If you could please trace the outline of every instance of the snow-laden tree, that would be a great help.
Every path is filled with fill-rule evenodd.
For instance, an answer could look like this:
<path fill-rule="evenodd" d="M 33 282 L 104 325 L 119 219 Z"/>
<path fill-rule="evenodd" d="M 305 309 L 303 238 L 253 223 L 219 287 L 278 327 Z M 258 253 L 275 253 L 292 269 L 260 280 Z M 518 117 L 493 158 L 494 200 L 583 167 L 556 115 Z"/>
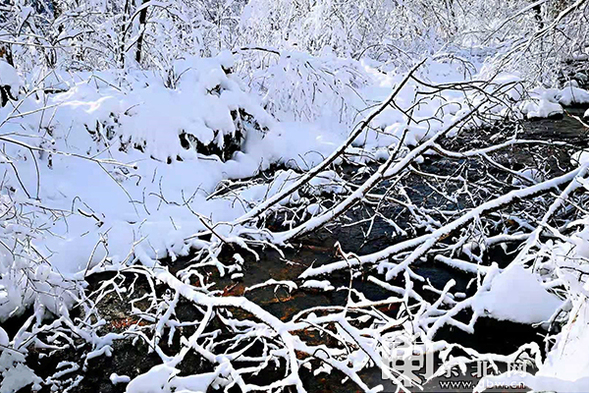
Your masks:
<path fill-rule="evenodd" d="M 386 53 L 396 51 L 397 56 L 401 50 L 411 50 L 416 45 L 410 41 L 420 40 L 431 35 L 422 18 L 412 12 L 410 3 L 401 4 L 394 0 L 370 0 L 358 2 L 343 0 L 325 0 L 315 1 L 283 0 L 277 1 L 251 0 L 245 8 L 241 16 L 240 28 L 243 33 L 243 39 L 250 43 L 270 47 L 293 47 L 315 54 L 319 53 L 327 47 L 339 56 L 359 58 L 368 53 Z"/>
<path fill-rule="evenodd" d="M 483 354 L 437 336 L 446 327 L 472 334 L 480 317 L 499 315 L 529 323 L 574 324 L 575 313 L 564 307 L 552 318 L 562 299 L 569 299 L 574 311 L 586 313 L 584 293 L 576 288 L 586 276 L 586 233 L 577 230 L 586 224 L 588 160 L 561 167 L 558 174 L 545 170 L 545 154 L 535 154 L 543 164 L 521 170 L 499 156 L 524 148 L 570 149 L 569 144 L 522 138 L 518 124 L 492 136 L 485 132 L 498 122 L 563 113 L 562 105 L 589 101 L 589 93 L 570 83 L 565 88 L 525 91 L 524 86 L 539 82 L 558 84 L 558 69 L 587 56 L 587 0 L 565 2 L 557 0 L 248 0 L 0 0 L 0 169 L 0 320 L 25 315 L 18 329 L 0 329 L 0 392 L 42 387 L 56 391 L 76 390 L 93 359 L 119 354 L 123 342 L 158 362 L 103 381 L 128 384 L 128 392 L 226 389 L 303 391 L 303 367 L 316 373 L 337 370 L 365 391 L 374 391 L 362 374 L 376 367 L 401 386 L 384 347 L 404 339 L 416 350 L 435 351 L 452 366 L 483 359 L 504 363 L 525 353 L 542 356 L 536 345 L 523 346 L 511 357 Z M 345 293 L 340 304 L 320 304 L 281 319 L 244 294 L 263 288 L 298 295 L 313 291 Z M 361 247 L 339 243 L 319 251 L 326 261 L 286 261 L 306 238 L 323 229 L 335 238 L 341 228 L 359 233 Z M 271 262 L 283 267 L 287 279 L 244 284 L 240 281 L 268 250 L 276 251 Z M 457 288 L 456 282 L 433 283 L 419 270 L 423 263 L 435 263 L 469 277 L 467 288 Z M 506 295 L 520 284 L 546 303 L 536 311 L 524 306 L 501 309 Z M 514 266 L 501 270 L 489 250 L 519 246 Z M 58 363 L 46 371 L 28 361 L 35 353 L 48 359 L 70 350 L 75 361 Z M 377 222 L 392 229 L 376 247 L 364 249 Z M 361 286 L 375 285 L 384 297 L 375 301 Z M 113 316 L 111 300 L 120 298 L 124 317 Z M 208 371 L 187 368 L 196 354 Z M 270 370 L 273 374 L 258 386 L 250 378 Z M 569 354 L 570 343 L 561 337 L 557 345 Z"/>

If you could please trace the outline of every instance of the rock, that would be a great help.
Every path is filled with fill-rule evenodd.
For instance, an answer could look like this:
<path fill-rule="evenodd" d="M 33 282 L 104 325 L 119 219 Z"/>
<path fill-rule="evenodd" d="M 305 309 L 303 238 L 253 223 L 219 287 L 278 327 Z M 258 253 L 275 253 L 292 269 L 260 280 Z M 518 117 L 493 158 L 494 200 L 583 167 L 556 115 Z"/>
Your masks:
<path fill-rule="evenodd" d="M 542 98 L 535 100 L 527 100 L 522 104 L 521 109 L 528 119 L 532 120 L 536 119 L 549 118 L 561 118 L 563 115 L 563 110 L 562 106 L 558 103 L 553 101 L 549 98 L 542 97 Z"/>
<path fill-rule="evenodd" d="M 585 150 L 580 150 L 571 155 L 571 161 L 570 159 L 571 164 L 576 166 L 580 166 L 584 164 L 589 161 L 589 151 Z"/>
<path fill-rule="evenodd" d="M 571 84 L 560 91 L 559 96 L 559 103 L 564 106 L 578 105 L 589 104 L 589 92 L 583 89 L 577 87 Z"/>
<path fill-rule="evenodd" d="M 545 174 L 541 171 L 535 168 L 527 168 L 518 172 L 522 176 L 527 179 L 534 184 L 536 184 L 545 180 Z M 514 178 L 512 182 L 513 185 L 522 185 L 523 183 L 520 178 Z"/>

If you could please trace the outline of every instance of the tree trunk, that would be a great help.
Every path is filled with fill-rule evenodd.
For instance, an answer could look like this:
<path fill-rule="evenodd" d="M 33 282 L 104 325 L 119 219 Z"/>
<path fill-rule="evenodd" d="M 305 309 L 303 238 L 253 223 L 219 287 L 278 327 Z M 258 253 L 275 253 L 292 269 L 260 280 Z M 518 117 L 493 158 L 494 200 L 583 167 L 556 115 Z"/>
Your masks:
<path fill-rule="evenodd" d="M 142 57 L 142 50 L 144 37 L 144 33 L 145 27 L 147 20 L 147 6 L 140 11 L 139 18 L 139 27 L 140 31 L 137 43 L 135 59 L 140 64 Z M 142 0 L 142 7 L 148 0 Z"/>
<path fill-rule="evenodd" d="M 120 68 L 124 68 L 125 64 L 125 36 L 127 33 L 129 23 L 132 23 L 129 21 L 130 13 L 130 4 L 131 0 L 126 0 L 123 13 L 124 21 L 121 25 L 120 29 L 119 46 L 119 58 L 118 60 Z"/>

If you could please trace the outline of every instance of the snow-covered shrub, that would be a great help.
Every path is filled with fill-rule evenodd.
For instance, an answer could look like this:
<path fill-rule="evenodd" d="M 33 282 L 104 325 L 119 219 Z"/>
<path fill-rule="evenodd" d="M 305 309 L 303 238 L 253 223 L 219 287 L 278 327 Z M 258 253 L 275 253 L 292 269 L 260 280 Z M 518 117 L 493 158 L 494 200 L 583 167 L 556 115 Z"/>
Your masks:
<path fill-rule="evenodd" d="M 96 142 L 96 152 L 108 147 L 126 151 L 132 148 L 138 149 L 156 159 L 166 162 L 195 158 L 197 154 L 217 155 L 223 160 L 229 160 L 235 151 L 239 150 L 248 133 L 264 133 L 272 124 L 272 118 L 257 104 L 255 99 L 242 90 L 240 81 L 231 71 L 233 65 L 231 55 L 226 54 L 215 58 L 204 58 L 192 57 L 174 62 L 164 81 L 157 75 L 150 73 L 131 72 L 127 75 L 121 88 L 105 81 L 113 78 L 113 73 L 98 74 L 80 82 L 74 82 L 66 92 L 52 96 L 48 102 L 58 105 L 59 109 L 50 127 L 66 129 L 71 125 L 86 129 L 90 137 Z M 75 115 L 82 107 L 84 115 Z"/>
<path fill-rule="evenodd" d="M 40 225 L 28 214 L 24 214 L 27 210 L 25 204 L 17 202 L 3 190 L 0 194 L 0 323 L 11 317 L 22 315 L 29 306 L 34 305 L 35 313 L 42 319 L 46 310 L 58 315 L 66 311 L 66 307 L 72 303 L 77 291 L 76 285 L 68 281 L 52 268 L 51 264 L 38 252 L 35 246 L 35 241 L 45 229 L 34 225 Z"/>
<path fill-rule="evenodd" d="M 23 313 L 32 306 L 42 317 L 46 310 L 58 315 L 67 310 L 79 290 L 71 279 L 79 280 L 81 273 L 107 258 L 117 257 L 122 261 L 132 246 L 133 228 L 126 227 L 138 221 L 138 217 L 108 223 L 110 214 L 128 216 L 108 191 L 109 198 L 98 197 L 90 202 L 96 192 L 83 193 L 89 180 L 102 191 L 110 189 L 125 195 L 120 189 L 129 184 L 138 185 L 137 179 L 146 179 L 134 193 L 136 201 L 145 197 L 145 184 L 163 193 L 154 176 L 166 170 L 166 162 L 195 159 L 200 154 L 216 154 L 223 160 L 229 160 L 245 138 L 256 134 L 259 140 L 274 122 L 250 94 L 244 92 L 238 77 L 232 73 L 232 59 L 229 54 L 213 58 L 188 58 L 174 62 L 175 88 L 166 87 L 159 73 L 128 72 L 122 80 L 118 71 L 107 71 L 67 78 L 67 74 L 59 74 L 59 88 L 66 91 L 55 94 L 28 94 L 0 109 L 1 152 L 0 159 L 4 172 L 0 188 L 0 321 Z M 145 171 L 136 171 L 136 164 L 124 165 L 128 162 L 144 161 Z M 199 181 L 219 181 L 205 173 Z M 159 210 L 160 196 L 146 196 L 155 200 L 155 209 Z M 69 263 L 76 267 L 66 272 L 59 270 Z M 174 195 L 178 201 L 185 195 L 181 189 Z M 117 228 L 109 240 L 108 234 L 113 223 Z M 10 84 L 15 86 L 22 81 L 11 78 Z M 46 247 L 46 241 L 55 241 L 52 246 Z M 146 208 L 144 215 L 156 213 Z M 177 248 L 184 244 L 180 235 Z M 193 179 L 199 178 L 186 169 Z M 175 247 L 167 240 L 170 251 Z M 53 264 L 59 258 L 64 264 Z"/>
<path fill-rule="evenodd" d="M 297 51 L 285 51 L 268 59 L 268 65 L 264 65 L 260 59 L 260 51 L 247 51 L 244 55 L 248 61 L 247 66 L 240 71 L 250 78 L 254 89 L 260 93 L 264 107 L 278 119 L 288 121 L 298 120 L 311 121 L 324 117 L 339 123 L 349 124 L 358 113 L 351 104 L 357 99 L 358 91 L 368 80 L 356 61 L 339 58 L 330 53 L 319 56 L 313 56 L 309 54 Z M 262 56 L 269 56 L 262 52 Z"/>
<path fill-rule="evenodd" d="M 36 68 L 76 70 L 101 70 L 115 68 L 165 68 L 185 54 L 195 54 L 205 56 L 215 55 L 224 49 L 231 47 L 234 42 L 238 15 L 244 3 L 237 1 L 228 3 L 218 0 L 176 0 L 164 3 L 160 2 L 115 0 L 95 0 L 79 2 L 68 0 L 47 1 L 25 0 L 3 4 L 0 16 L 0 34 L 3 40 L 23 45 L 12 44 L 15 63 L 28 71 Z"/>
<path fill-rule="evenodd" d="M 494 7 L 493 2 L 481 2 L 477 4 L 483 5 L 489 3 L 493 9 L 488 14 L 486 25 L 481 26 L 483 34 L 476 34 L 482 45 L 497 45 L 498 49 L 494 57 L 488 63 L 503 71 L 517 70 L 531 84 L 539 83 L 548 86 L 555 86 L 559 80 L 570 78 L 566 65 L 587 58 L 587 37 L 589 33 L 587 18 L 589 11 L 589 3 L 584 0 L 571 1 L 551 0 L 534 5 L 524 1 L 518 1 L 511 3 L 500 2 Z"/>
<path fill-rule="evenodd" d="M 231 55 L 223 54 L 214 58 L 188 57 L 175 61 L 165 76 L 172 78 L 166 81 L 158 71 L 153 72 L 112 70 L 71 74 L 54 71 L 48 84 L 55 93 L 34 89 L 0 109 L 0 140 L 4 172 L 0 191 L 18 202 L 31 222 L 27 224 L 30 228 L 44 228 L 33 233 L 39 254 L 33 253 L 27 266 L 35 266 L 46 259 L 55 272 L 59 270 L 69 279 L 79 280 L 82 272 L 101 263 L 120 263 L 133 257 L 134 242 L 150 233 L 160 240 L 146 242 L 150 257 L 186 254 L 189 248 L 183 239 L 202 227 L 200 220 L 190 212 L 191 205 L 203 207 L 206 197 L 224 177 L 248 177 L 256 174 L 260 164 L 269 165 L 271 143 L 251 156 L 241 153 L 242 142 L 260 141 L 274 129 L 275 121 L 260 105 L 256 96 L 245 92 L 239 77 L 234 73 Z M 10 313 L 18 303 L 23 309 L 35 302 L 22 287 L 10 288 Z M 21 260 L 5 260 L 2 270 L 7 282 L 18 282 L 21 278 Z M 209 213 L 233 219 L 234 212 L 226 208 L 229 204 L 211 202 Z M 220 159 L 211 156 L 198 158 L 199 154 L 218 155 Z M 148 216 L 150 223 L 143 225 Z"/>

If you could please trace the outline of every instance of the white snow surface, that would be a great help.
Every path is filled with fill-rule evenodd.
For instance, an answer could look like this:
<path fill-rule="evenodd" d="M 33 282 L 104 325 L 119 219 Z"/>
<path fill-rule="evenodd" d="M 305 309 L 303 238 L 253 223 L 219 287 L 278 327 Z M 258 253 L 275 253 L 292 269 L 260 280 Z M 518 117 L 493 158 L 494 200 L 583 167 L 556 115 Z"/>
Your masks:
<path fill-rule="evenodd" d="M 335 289 L 328 280 L 307 280 L 300 286 L 303 288 L 315 289 L 319 290 L 328 291 Z"/>
<path fill-rule="evenodd" d="M 178 376 L 179 370 L 164 364 L 155 366 L 146 373 L 142 374 L 131 381 L 127 386 L 126 393 L 158 393 L 189 392 L 193 393 L 206 392 L 208 388 L 218 375 L 214 373 L 206 373 L 184 377 Z"/>
<path fill-rule="evenodd" d="M 24 364 L 25 360 L 24 355 L 15 351 L 7 350 L 2 350 L 0 353 L 0 393 L 14 393 L 31 384 L 33 389 L 39 390 L 40 386 L 41 378 L 35 375 L 35 373 L 29 367 Z"/>
<path fill-rule="evenodd" d="M 119 375 L 115 373 L 112 373 L 109 378 L 113 385 L 130 382 L 131 378 L 129 376 L 123 375 Z"/>
<path fill-rule="evenodd" d="M 562 89 L 559 93 L 559 102 L 563 105 L 567 106 L 575 104 L 589 104 L 589 92 L 585 90 L 572 85 L 570 85 Z"/>
<path fill-rule="evenodd" d="M 522 102 L 520 106 L 521 111 L 528 119 L 541 118 L 547 118 L 551 116 L 559 115 L 563 113 L 563 109 L 561 105 L 558 101 L 559 91 L 555 89 L 536 89 L 530 93 L 531 98 Z"/>
<path fill-rule="evenodd" d="M 562 303 L 556 296 L 546 291 L 535 275 L 520 265 L 511 265 L 493 279 L 490 291 L 479 294 L 473 307 L 477 311 L 488 315 L 495 319 L 530 324 L 548 321 Z"/>
<path fill-rule="evenodd" d="M 557 242 L 551 246 L 552 260 L 558 276 L 568 289 L 571 306 L 567 321 L 562 330 L 555 338 L 555 343 L 535 377 L 535 383 L 541 391 L 548 387 L 552 387 L 556 391 L 587 391 L 589 387 L 589 379 L 586 374 L 589 369 L 589 352 L 585 349 L 589 348 L 589 331 L 586 327 L 589 323 L 589 305 L 587 297 L 589 296 L 589 282 L 578 276 L 575 269 L 585 269 L 587 258 L 589 258 L 589 228 L 586 217 L 580 230 L 567 242 Z"/>
<path fill-rule="evenodd" d="M 578 166 L 582 165 L 588 162 L 589 160 L 589 151 L 585 150 L 581 150 L 576 152 L 571 155 L 571 163 Z"/>
<path fill-rule="evenodd" d="M 15 68 L 2 59 L 0 57 L 0 86 L 9 86 L 11 95 L 15 98 L 18 98 L 20 86 L 21 86 L 21 80 Z"/>
<path fill-rule="evenodd" d="M 528 119 L 543 118 L 559 115 L 563 113 L 563 106 L 580 105 L 589 104 L 589 92 L 574 85 L 570 84 L 561 89 L 552 89 L 536 88 L 530 92 L 530 99 L 524 101 L 519 105 L 522 112 Z M 585 112 L 585 117 L 589 114 Z"/>
<path fill-rule="evenodd" d="M 589 307 L 586 301 L 573 310 L 572 316 L 576 322 L 562 333 L 562 340 L 560 344 L 549 353 L 545 362 L 538 374 L 538 376 L 557 378 L 566 381 L 579 381 L 586 377 L 589 369 L 589 355 L 586 349 L 589 348 L 589 334 L 587 331 L 587 324 L 589 324 Z M 589 380 L 586 380 L 584 386 L 589 387 Z"/>

